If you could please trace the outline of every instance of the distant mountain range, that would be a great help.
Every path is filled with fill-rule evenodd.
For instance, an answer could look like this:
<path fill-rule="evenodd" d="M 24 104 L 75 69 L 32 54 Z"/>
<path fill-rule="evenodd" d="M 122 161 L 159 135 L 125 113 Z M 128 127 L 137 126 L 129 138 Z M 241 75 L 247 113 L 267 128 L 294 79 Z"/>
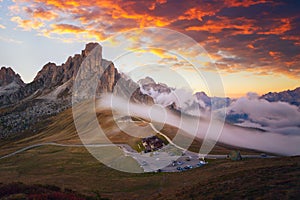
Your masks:
<path fill-rule="evenodd" d="M 277 101 L 285 102 L 289 103 L 293 105 L 300 106 L 300 87 L 297 88 L 293 90 L 289 90 L 280 92 L 270 92 L 261 96 L 260 98 L 264 99 L 270 102 L 279 102 Z"/>
<path fill-rule="evenodd" d="M 163 83 L 157 83 L 150 77 L 146 77 L 146 78 L 139 80 L 138 83 L 140 86 L 142 93 L 146 94 L 152 97 L 156 103 L 163 104 L 161 105 L 167 106 L 173 104 L 175 101 L 175 97 L 171 98 L 165 98 L 172 93 L 176 93 L 177 97 L 182 97 L 182 95 L 176 92 L 176 88 L 172 88 Z M 203 92 L 197 92 L 193 94 L 191 93 L 189 97 L 191 101 L 187 106 L 191 106 L 194 102 L 194 101 L 200 105 L 200 107 L 204 108 L 206 107 L 211 108 L 213 103 L 215 109 L 221 108 L 223 105 L 227 107 L 236 100 L 228 97 L 209 97 L 206 93 L 202 91 Z M 264 99 L 270 102 L 284 102 L 288 103 L 292 105 L 300 106 L 300 87 L 296 88 L 297 89 L 278 92 L 273 92 L 275 93 L 270 92 L 261 96 L 258 96 L 258 99 Z M 183 103 L 188 103 L 187 101 Z M 176 105 L 179 107 L 181 106 Z"/>

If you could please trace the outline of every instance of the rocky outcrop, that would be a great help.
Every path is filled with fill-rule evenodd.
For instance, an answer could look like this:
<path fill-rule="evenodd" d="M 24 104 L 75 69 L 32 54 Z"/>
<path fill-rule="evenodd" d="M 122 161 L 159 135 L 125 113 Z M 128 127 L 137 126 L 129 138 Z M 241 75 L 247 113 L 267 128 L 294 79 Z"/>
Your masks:
<path fill-rule="evenodd" d="M 206 106 L 211 106 L 211 98 L 207 96 L 208 95 L 204 92 L 197 92 L 196 91 L 195 96 L 198 101 L 202 101 L 205 105 Z"/>
<path fill-rule="evenodd" d="M 153 92 L 156 93 L 165 93 L 167 94 L 171 92 L 172 88 L 168 87 L 166 84 L 162 83 L 156 83 L 151 77 L 147 77 L 143 79 L 140 79 L 138 82 L 139 86 L 140 84 L 141 89 L 144 94 L 147 94 L 151 96 Z"/>
<path fill-rule="evenodd" d="M 141 88 L 137 88 L 132 94 L 130 98 L 130 101 L 136 103 L 140 103 L 149 105 L 153 105 L 154 103 L 154 101 L 152 97 L 146 94 L 143 94 L 140 89 Z"/>
<path fill-rule="evenodd" d="M 25 84 L 22 80 L 20 76 L 14 72 L 11 68 L 8 68 L 2 67 L 0 71 L 0 107 L 3 105 L 10 104 L 10 103 L 15 101 L 15 99 L 20 99 L 22 95 L 17 91 L 21 91 L 24 88 Z"/>
<path fill-rule="evenodd" d="M 142 93 L 140 87 L 140 85 L 135 82 L 125 75 L 123 74 L 119 74 L 116 84 L 113 91 L 113 94 L 117 96 L 121 97 L 130 101 L 134 103 L 139 103 L 143 104 L 152 105 L 154 104 L 154 100 L 153 99 L 150 95 Z"/>
<path fill-rule="evenodd" d="M 21 78 L 19 74 L 17 74 L 9 67 L 10 68 L 2 67 L 0 70 L 0 87 L 3 87 L 8 85 L 14 82 L 18 85 L 20 86 L 24 86 L 25 85 Z"/>

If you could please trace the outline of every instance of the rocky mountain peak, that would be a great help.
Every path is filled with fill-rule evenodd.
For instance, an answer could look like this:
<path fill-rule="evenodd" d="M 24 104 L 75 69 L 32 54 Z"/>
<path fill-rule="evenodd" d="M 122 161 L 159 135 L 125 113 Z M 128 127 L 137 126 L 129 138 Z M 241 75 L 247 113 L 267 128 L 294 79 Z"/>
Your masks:
<path fill-rule="evenodd" d="M 156 83 L 152 78 L 147 76 L 146 78 L 140 79 L 137 83 L 141 85 L 141 86 L 151 84 L 156 84 Z"/>
<path fill-rule="evenodd" d="M 22 86 L 24 86 L 25 85 L 20 76 L 20 75 L 15 73 L 10 67 L 6 68 L 7 67 L 2 67 L 0 70 L 0 87 L 1 87 L 11 84 L 13 82 L 14 82 L 19 85 Z"/>
<path fill-rule="evenodd" d="M 84 51 L 83 49 L 82 51 L 82 56 L 84 57 L 88 56 L 89 53 L 98 45 L 100 44 L 97 43 L 90 43 L 86 44 Z"/>
<path fill-rule="evenodd" d="M 40 70 L 34 79 L 34 81 L 50 76 L 52 76 L 57 67 L 55 63 L 52 63 L 51 62 L 47 63 L 47 64 L 43 66 L 42 70 Z"/>
<path fill-rule="evenodd" d="M 206 93 L 202 91 L 203 92 L 196 92 L 195 95 L 198 100 L 202 100 L 206 105 L 210 105 L 211 103 L 211 98 L 207 96 L 207 94 Z"/>
<path fill-rule="evenodd" d="M 148 77 L 141 79 L 137 82 L 140 86 L 143 93 L 151 96 L 153 92 L 164 93 L 170 93 L 172 89 L 173 88 L 168 87 L 166 84 L 162 83 L 156 83 L 151 77 Z"/>
<path fill-rule="evenodd" d="M 39 71 L 33 82 L 39 82 L 39 84 L 41 88 L 40 89 L 50 88 L 54 88 L 59 86 L 62 85 L 75 77 L 76 77 L 78 71 L 83 61 L 92 50 L 98 45 L 100 44 L 96 43 L 88 43 L 85 47 L 81 54 L 76 54 L 72 57 L 73 56 L 69 56 L 66 62 L 60 66 L 58 66 L 54 63 L 49 62 L 43 67 L 41 71 Z M 67 90 L 70 90 L 71 85 L 69 85 Z"/>

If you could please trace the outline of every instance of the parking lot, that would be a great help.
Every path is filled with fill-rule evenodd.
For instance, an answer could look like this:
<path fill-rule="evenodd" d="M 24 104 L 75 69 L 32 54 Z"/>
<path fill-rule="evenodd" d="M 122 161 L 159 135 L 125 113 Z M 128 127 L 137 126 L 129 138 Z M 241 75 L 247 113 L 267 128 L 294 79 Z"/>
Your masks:
<path fill-rule="evenodd" d="M 187 151 L 183 153 L 183 151 L 171 145 L 168 145 L 163 148 L 159 150 L 154 152 L 144 153 L 139 153 L 132 151 L 126 151 L 126 155 L 133 157 L 140 165 L 144 170 L 146 172 L 160 171 L 161 172 L 179 172 L 189 170 L 195 168 L 200 167 L 206 164 L 202 159 L 199 160 L 198 154 L 193 152 Z"/>
<path fill-rule="evenodd" d="M 208 163 L 199 158 L 197 154 L 192 152 L 185 152 L 183 156 L 180 157 L 176 160 L 172 161 L 172 163 L 161 170 L 161 171 L 166 172 L 179 172 L 189 170 L 194 168 L 201 167 L 206 164 Z"/>

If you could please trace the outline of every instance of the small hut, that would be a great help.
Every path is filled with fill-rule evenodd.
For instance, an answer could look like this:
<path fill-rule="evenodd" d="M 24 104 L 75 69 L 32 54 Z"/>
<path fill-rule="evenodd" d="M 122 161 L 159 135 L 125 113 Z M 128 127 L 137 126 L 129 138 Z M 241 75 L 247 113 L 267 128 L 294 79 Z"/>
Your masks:
<path fill-rule="evenodd" d="M 236 151 L 232 151 L 228 154 L 228 158 L 234 161 L 237 161 L 242 160 L 242 155 L 241 157 L 240 151 L 238 151 L 234 150 Z"/>

